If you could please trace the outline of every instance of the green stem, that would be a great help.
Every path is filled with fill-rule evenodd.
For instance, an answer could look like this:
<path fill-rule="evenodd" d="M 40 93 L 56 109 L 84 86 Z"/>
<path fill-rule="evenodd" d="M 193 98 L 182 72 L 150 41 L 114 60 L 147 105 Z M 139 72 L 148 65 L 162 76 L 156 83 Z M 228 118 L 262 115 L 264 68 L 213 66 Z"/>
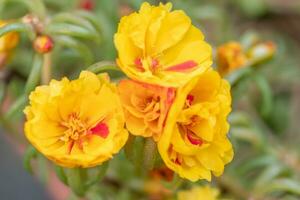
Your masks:
<path fill-rule="evenodd" d="M 118 67 L 117 67 L 115 63 L 106 61 L 101 61 L 103 62 L 99 62 L 94 64 L 87 68 L 87 70 L 92 72 L 96 74 L 108 71 L 120 71 Z"/>
<path fill-rule="evenodd" d="M 25 87 L 25 94 L 27 95 L 39 84 L 41 75 L 41 72 L 43 64 L 43 59 L 41 55 L 37 54 L 36 54 L 33 60 L 33 62 L 30 74 L 27 80 Z"/>
<path fill-rule="evenodd" d="M 55 165 L 54 167 L 56 174 L 60 181 L 64 183 L 66 185 L 68 185 L 68 180 L 63 167 L 62 167 Z"/>
<path fill-rule="evenodd" d="M 156 151 L 156 145 L 155 141 L 151 138 L 146 138 L 145 140 L 143 156 L 143 168 L 144 168 L 146 172 L 152 169 L 153 169 L 154 163 L 155 163 Z"/>
<path fill-rule="evenodd" d="M 51 63 L 52 65 L 51 57 L 51 53 L 48 53 L 44 54 L 44 56 L 42 70 L 42 76 L 41 80 L 42 84 L 48 84 L 50 82 L 51 76 Z"/>
<path fill-rule="evenodd" d="M 84 169 L 80 168 L 74 168 L 70 169 L 67 169 L 67 176 L 68 184 L 71 188 L 72 190 L 77 196 L 82 197 L 84 196 L 86 191 L 86 187 L 84 185 Z"/>
<path fill-rule="evenodd" d="M 23 165 L 26 170 L 30 173 L 32 174 L 31 160 L 37 156 L 37 152 L 35 148 L 34 147 L 30 145 L 31 146 L 28 146 L 23 157 Z"/>
<path fill-rule="evenodd" d="M 86 183 L 86 188 L 88 188 L 99 182 L 105 175 L 107 170 L 109 166 L 109 162 L 108 161 L 106 162 L 101 165 L 96 168 L 98 168 L 97 173 L 94 177 L 90 178 Z"/>

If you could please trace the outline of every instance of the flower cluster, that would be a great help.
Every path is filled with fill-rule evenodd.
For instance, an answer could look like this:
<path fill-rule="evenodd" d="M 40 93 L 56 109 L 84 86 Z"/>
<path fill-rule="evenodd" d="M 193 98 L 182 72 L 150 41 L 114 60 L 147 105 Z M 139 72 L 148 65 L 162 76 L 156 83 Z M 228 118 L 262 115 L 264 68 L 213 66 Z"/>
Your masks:
<path fill-rule="evenodd" d="M 119 91 L 126 118 L 126 127 L 132 134 L 147 137 L 152 137 L 158 144 L 158 150 L 167 167 L 178 173 L 182 177 L 194 181 L 201 179 L 211 180 L 211 173 L 217 176 L 223 173 L 224 165 L 232 160 L 233 154 L 232 146 L 227 137 L 229 126 L 226 119 L 231 109 L 230 87 L 227 81 L 223 80 L 218 73 L 212 70 L 212 53 L 210 45 L 204 41 L 204 37 L 201 31 L 191 24 L 190 18 L 182 11 L 177 10 L 171 11 L 171 3 L 155 7 L 144 2 L 139 12 L 122 18 L 115 36 L 115 42 L 119 57 L 116 62 L 131 80 L 124 80 L 119 83 Z"/>
<path fill-rule="evenodd" d="M 86 71 L 82 72 L 78 79 L 71 81 L 65 78 L 60 81 L 53 80 L 49 85 L 37 87 L 30 95 L 30 104 L 25 110 L 27 121 L 25 125 L 25 130 L 27 138 L 39 151 L 58 164 L 67 167 L 88 167 L 100 164 L 109 159 L 122 148 L 128 137 L 127 129 L 132 135 L 151 138 L 157 143 L 158 151 L 166 166 L 183 178 L 195 181 L 202 179 L 211 180 L 211 175 L 219 176 L 223 173 L 225 164 L 231 161 L 233 157 L 232 145 L 227 137 L 229 126 L 227 122 L 227 117 L 231 109 L 230 87 L 227 81 L 221 78 L 219 74 L 212 69 L 212 48 L 204 39 L 202 32 L 191 23 L 191 19 L 181 10 L 172 11 L 171 3 L 152 6 L 148 3 L 143 3 L 139 12 L 131 14 L 122 18 L 114 38 L 116 48 L 118 53 L 117 64 L 129 78 L 121 80 L 117 86 L 109 82 L 105 74 L 97 75 Z"/>

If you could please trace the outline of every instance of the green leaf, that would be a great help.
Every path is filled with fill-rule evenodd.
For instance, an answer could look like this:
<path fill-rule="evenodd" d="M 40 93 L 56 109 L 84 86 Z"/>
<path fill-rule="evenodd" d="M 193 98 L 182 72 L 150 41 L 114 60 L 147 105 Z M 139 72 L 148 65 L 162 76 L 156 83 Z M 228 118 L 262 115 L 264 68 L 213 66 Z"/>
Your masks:
<path fill-rule="evenodd" d="M 228 119 L 230 123 L 231 126 L 240 126 L 249 127 L 251 123 L 249 117 L 245 112 L 239 111 L 233 111 L 235 112 L 231 112 Z"/>
<path fill-rule="evenodd" d="M 72 24 L 77 25 L 84 28 L 89 30 L 90 31 L 94 34 L 98 36 L 95 41 L 98 43 L 100 43 L 101 38 L 101 34 L 100 33 L 97 29 L 98 28 L 93 26 L 95 25 L 93 24 L 88 20 L 79 16 L 78 16 L 74 13 L 59 13 L 52 18 L 51 23 L 68 23 Z"/>
<path fill-rule="evenodd" d="M 262 99 L 260 106 L 260 112 L 263 117 L 267 117 L 269 116 L 271 111 L 272 111 L 273 105 L 273 99 L 272 90 L 268 82 L 265 77 L 262 76 L 257 74 L 254 78 L 256 82 L 257 86 L 260 91 L 260 92 Z"/>
<path fill-rule="evenodd" d="M 239 174 L 244 174 L 248 172 L 250 172 L 258 168 L 260 168 L 264 167 L 268 165 L 276 164 L 277 160 L 274 156 L 268 154 L 266 155 L 256 156 L 256 157 L 246 162 L 242 163 L 242 164 L 237 170 Z"/>
<path fill-rule="evenodd" d="M 114 59 L 115 57 L 115 51 L 114 47 L 112 43 L 113 39 L 113 36 L 115 32 L 116 27 L 114 26 L 115 22 L 102 12 L 98 12 L 96 16 L 86 11 L 76 11 L 77 14 L 81 16 L 90 21 L 94 25 L 101 34 L 103 38 L 102 49 L 102 55 L 103 53 L 105 59 Z"/>
<path fill-rule="evenodd" d="M 291 121 L 291 114 L 290 112 L 292 107 L 290 94 L 286 92 L 282 92 L 284 93 L 279 93 L 275 95 L 274 96 L 272 100 L 273 100 L 273 104 L 272 109 L 269 115 L 266 119 L 267 124 L 277 133 L 285 133 L 286 129 L 290 127 Z"/>
<path fill-rule="evenodd" d="M 28 1 L 29 0 L 25 1 L 29 6 L 30 10 L 38 16 L 39 18 L 44 19 L 46 18 L 46 8 L 43 2 L 43 0 L 32 0 Z"/>
<path fill-rule="evenodd" d="M 102 20 L 99 20 L 97 16 L 90 12 L 82 10 L 79 10 L 75 11 L 75 13 L 76 14 L 85 19 L 89 21 L 93 26 L 94 27 L 95 27 L 98 32 L 102 32 L 102 27 L 100 21 Z"/>
<path fill-rule="evenodd" d="M 273 191 L 279 192 L 279 191 L 283 192 L 287 192 L 292 193 L 298 195 L 300 195 L 300 185 L 299 181 L 291 180 L 293 179 L 284 178 L 282 179 L 278 179 L 274 181 L 271 183 L 265 185 L 265 187 L 261 188 L 262 191 L 267 192 L 275 192 Z"/>
<path fill-rule="evenodd" d="M 44 19 L 45 19 L 46 15 L 46 10 L 45 6 L 43 2 L 43 0 L 6 0 L 8 3 L 8 1 L 12 2 L 21 3 L 26 6 L 28 10 L 32 13 L 33 13 L 39 17 L 39 18 Z"/>
<path fill-rule="evenodd" d="M 232 128 L 231 128 L 230 132 L 233 138 L 239 139 L 239 140 L 248 142 L 253 145 L 260 147 L 261 146 L 263 142 L 263 138 L 258 134 L 258 132 L 250 127 L 234 127 Z"/>
<path fill-rule="evenodd" d="M 265 169 L 263 171 L 256 179 L 254 184 L 258 191 L 259 191 L 261 187 L 269 183 L 279 175 L 285 170 L 287 169 L 279 163 L 278 163 L 274 165 L 270 165 Z"/>
<path fill-rule="evenodd" d="M 55 39 L 55 41 L 59 44 L 63 46 L 68 47 L 78 52 L 78 53 L 83 59 L 87 65 L 91 64 L 94 58 L 93 59 L 93 55 L 91 51 L 86 45 L 79 41 L 68 36 L 56 36 Z"/>
<path fill-rule="evenodd" d="M 32 170 L 31 161 L 34 157 L 35 159 L 38 153 L 34 147 L 30 145 L 31 146 L 28 146 L 24 154 L 23 159 L 23 165 L 25 170 L 32 174 Z"/>
<path fill-rule="evenodd" d="M 46 28 L 46 32 L 50 34 L 48 35 L 63 35 L 75 37 L 88 40 L 98 40 L 96 39 L 100 36 L 99 35 L 88 29 L 77 25 L 66 23 L 50 23 Z"/>
<path fill-rule="evenodd" d="M 26 32 L 29 36 L 31 39 L 35 37 L 35 34 L 31 27 L 31 26 L 28 25 L 20 22 L 15 22 L 13 23 L 9 23 L 4 26 L 3 25 L 0 29 L 0 37 L 7 33 L 15 31 L 13 32 Z"/>
<path fill-rule="evenodd" d="M 27 95 L 38 85 L 40 80 L 42 67 L 43 63 L 43 59 L 41 55 L 37 54 L 36 54 L 33 60 L 33 62 L 32 66 L 31 71 L 27 80 L 25 87 L 25 94 Z"/>

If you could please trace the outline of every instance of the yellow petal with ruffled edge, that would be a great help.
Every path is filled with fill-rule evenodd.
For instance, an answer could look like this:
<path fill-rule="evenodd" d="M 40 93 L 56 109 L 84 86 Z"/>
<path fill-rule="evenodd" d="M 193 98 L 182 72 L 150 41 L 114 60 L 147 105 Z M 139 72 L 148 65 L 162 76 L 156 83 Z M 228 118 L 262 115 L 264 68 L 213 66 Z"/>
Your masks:
<path fill-rule="evenodd" d="M 128 133 L 124 128 L 125 120 L 123 111 L 116 86 L 109 82 L 107 75 L 96 75 L 90 72 L 82 71 L 78 79 L 71 81 L 65 78 L 60 81 L 52 80 L 49 85 L 41 86 L 37 87 L 29 96 L 30 104 L 24 111 L 27 119 L 25 125 L 25 134 L 30 143 L 38 150 L 48 158 L 60 166 L 69 167 L 92 167 L 112 158 L 123 147 L 126 142 L 128 137 Z"/>
<path fill-rule="evenodd" d="M 204 36 L 201 31 L 191 24 L 191 19 L 181 10 L 171 11 L 172 4 L 168 3 L 164 5 L 152 6 L 148 3 L 143 3 L 139 12 L 123 17 L 119 24 L 118 30 L 114 37 L 114 41 L 118 54 L 117 62 L 120 68 L 125 72 L 127 76 L 134 80 L 150 84 L 154 84 L 167 87 L 180 87 L 184 85 L 196 76 L 202 73 L 208 69 L 212 63 L 212 50 L 209 44 L 204 41 Z"/>
<path fill-rule="evenodd" d="M 230 107 L 231 103 L 230 88 L 228 83 L 220 77 L 217 72 L 210 70 L 193 79 L 186 85 L 178 89 L 174 102 L 170 109 L 162 135 L 158 143 L 158 149 L 161 156 L 167 167 L 178 173 L 180 177 L 195 181 L 202 179 L 211 180 L 211 172 L 217 177 L 223 173 L 225 164 L 231 161 L 233 157 L 233 153 L 232 146 L 227 138 L 228 129 L 229 125 L 226 119 L 231 109 Z"/>

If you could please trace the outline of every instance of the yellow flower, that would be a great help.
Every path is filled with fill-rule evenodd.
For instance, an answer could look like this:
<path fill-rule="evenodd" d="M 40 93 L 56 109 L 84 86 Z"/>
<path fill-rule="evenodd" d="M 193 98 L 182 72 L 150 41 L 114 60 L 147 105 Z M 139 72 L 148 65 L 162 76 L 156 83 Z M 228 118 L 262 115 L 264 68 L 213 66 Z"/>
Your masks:
<path fill-rule="evenodd" d="M 210 70 L 195 78 L 188 84 L 178 90 L 177 95 L 167 117 L 165 127 L 161 137 L 158 143 L 158 149 L 162 158 L 167 166 L 176 172 L 182 177 L 194 181 L 201 179 L 211 180 L 211 172 L 216 176 L 222 175 L 224 169 L 224 165 L 232 160 L 233 156 L 233 151 L 232 146 L 227 137 L 227 133 L 229 129 L 229 125 L 226 118 L 231 110 L 231 100 L 229 83 L 225 80 L 221 79 L 217 72 Z"/>
<path fill-rule="evenodd" d="M 205 71 L 212 63 L 212 53 L 210 45 L 204 41 L 204 36 L 201 31 L 191 24 L 190 18 L 181 10 L 171 11 L 172 4 L 168 3 L 164 5 L 152 6 L 147 3 L 143 3 L 138 13 L 134 13 L 128 16 L 123 17 L 120 22 L 117 33 L 115 35 L 114 40 L 118 53 L 118 57 L 117 62 L 121 69 L 132 79 L 143 82 L 165 86 L 179 87 L 183 85 L 197 75 Z"/>
<path fill-rule="evenodd" d="M 83 71 L 78 79 L 71 81 L 64 77 L 61 81 L 52 80 L 49 85 L 41 86 L 38 87 L 29 95 L 30 105 L 26 107 L 25 112 L 27 119 L 25 126 L 25 133 L 28 140 L 44 155 L 57 164 L 66 167 L 89 167 L 98 165 L 107 160 L 112 158 L 113 154 L 118 153 L 125 143 L 128 137 L 128 133 L 124 128 L 125 121 L 119 97 L 115 85 L 111 84 L 106 73 L 99 76 L 87 71 Z"/>
<path fill-rule="evenodd" d="M 248 60 L 246 56 L 240 43 L 232 41 L 224 44 L 217 48 L 217 56 L 218 70 L 221 75 L 224 76 L 240 68 L 245 66 Z"/>
<path fill-rule="evenodd" d="M 126 121 L 126 126 L 129 131 L 134 135 L 146 137 L 152 137 L 156 141 L 158 140 L 162 132 L 169 109 L 174 99 L 175 95 L 175 88 L 170 88 L 164 87 L 142 83 L 130 80 L 123 80 L 119 83 L 118 87 L 122 104 L 124 108 Z"/>
<path fill-rule="evenodd" d="M 0 38 L 0 69 L 6 62 L 9 59 L 11 51 L 18 43 L 19 39 L 19 37 L 18 33 L 14 32 L 11 32 L 6 34 L 1 37 Z M 5 21 L 0 20 L 0 28 L 6 25 L 8 23 Z"/>
<path fill-rule="evenodd" d="M 217 200 L 219 195 L 219 191 L 217 189 L 209 187 L 210 186 L 204 186 L 202 187 L 198 186 L 189 190 L 185 190 L 181 191 L 178 192 L 178 200 Z"/>
<path fill-rule="evenodd" d="M 0 37 L 0 53 L 3 52 L 8 51 L 12 49 L 17 45 L 19 40 L 19 36 L 18 33 L 14 32 L 11 32 L 4 35 L 5 36 Z M 0 27 L 6 26 L 7 22 L 0 20 Z"/>

